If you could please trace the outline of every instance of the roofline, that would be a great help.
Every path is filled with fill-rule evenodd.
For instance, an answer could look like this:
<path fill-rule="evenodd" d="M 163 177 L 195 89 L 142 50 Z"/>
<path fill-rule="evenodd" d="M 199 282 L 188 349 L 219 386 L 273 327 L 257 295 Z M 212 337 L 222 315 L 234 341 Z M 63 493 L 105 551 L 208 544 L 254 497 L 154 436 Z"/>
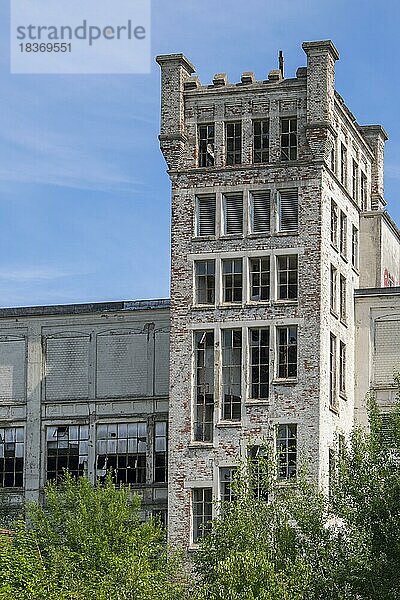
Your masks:
<path fill-rule="evenodd" d="M 374 288 L 363 288 L 354 290 L 355 297 L 381 296 L 393 295 L 395 296 L 400 295 L 400 286 L 394 286 L 396 287 Z"/>
<path fill-rule="evenodd" d="M 103 302 L 75 304 L 53 305 L 0 308 L 0 318 L 15 317 L 39 317 L 69 315 L 88 314 L 105 312 L 126 311 L 151 310 L 167 310 L 170 306 L 170 299 L 151 299 L 149 300 L 119 301 L 113 302 Z"/>

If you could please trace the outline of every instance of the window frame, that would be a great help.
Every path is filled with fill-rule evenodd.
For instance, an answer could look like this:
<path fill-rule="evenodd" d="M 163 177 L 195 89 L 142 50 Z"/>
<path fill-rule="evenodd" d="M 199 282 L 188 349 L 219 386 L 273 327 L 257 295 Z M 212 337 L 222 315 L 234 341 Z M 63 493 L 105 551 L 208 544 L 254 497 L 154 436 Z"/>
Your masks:
<path fill-rule="evenodd" d="M 297 442 L 298 438 L 298 427 L 296 423 L 278 423 L 275 428 L 275 444 L 277 468 L 277 477 L 278 481 L 289 481 L 297 479 L 298 452 Z M 289 457 L 294 454 L 295 455 L 294 464 L 290 464 L 294 459 Z M 292 427 L 295 431 L 294 435 L 290 435 Z M 293 439 L 294 441 L 294 451 L 293 448 Z M 281 473 L 284 468 L 284 474 Z M 291 472 L 291 467 L 294 468 Z"/>
<path fill-rule="evenodd" d="M 253 164 L 268 164 L 270 161 L 270 119 L 253 119 Z M 267 148 L 264 144 L 263 136 L 266 136 L 267 140 Z M 256 141 L 260 137 L 259 144 L 260 148 L 256 148 Z M 256 126 L 260 126 L 260 133 L 256 133 Z M 260 153 L 260 160 L 256 159 L 256 152 Z M 267 132 L 264 131 L 264 126 L 266 123 Z"/>
<path fill-rule="evenodd" d="M 243 158 L 242 154 L 243 152 L 242 146 L 243 144 L 243 129 L 241 120 L 237 120 L 233 121 L 225 121 L 225 162 L 226 166 L 233 166 L 237 165 L 242 164 Z M 233 127 L 233 133 L 229 135 L 228 128 Z M 229 148 L 231 140 L 233 148 L 230 150 Z M 238 127 L 238 133 L 236 130 Z"/>
<path fill-rule="evenodd" d="M 249 385 L 248 394 L 248 400 L 256 402 L 266 402 L 270 399 L 271 385 L 271 332 L 272 328 L 269 326 L 263 326 L 259 327 L 248 327 L 248 367 L 249 371 L 248 378 Z M 253 333 L 257 333 L 258 339 L 253 344 Z M 258 376 L 256 382 L 254 379 L 255 368 L 257 370 Z M 263 333 L 266 334 L 267 338 L 263 344 Z M 260 360 L 265 352 L 265 361 Z M 262 378 L 261 374 L 266 373 L 266 377 Z M 254 391 L 256 388 L 259 390 L 255 395 Z M 266 389 L 266 394 L 261 393 Z M 254 359 L 258 356 L 258 362 Z"/>
<path fill-rule="evenodd" d="M 212 507 L 213 490 L 211 486 L 206 486 L 204 487 L 196 487 L 191 489 L 191 541 L 193 545 L 197 545 L 201 539 L 202 539 L 207 535 L 210 530 L 212 517 L 213 516 Z M 201 504 L 202 509 L 200 513 L 199 513 L 194 509 Z M 198 501 L 196 497 L 201 493 L 201 497 Z M 196 523 L 196 519 L 198 519 L 198 523 Z"/>
<path fill-rule="evenodd" d="M 280 158 L 281 162 L 287 162 L 294 161 L 298 160 L 298 120 L 297 116 L 280 116 Z M 285 131 L 283 126 L 286 121 L 288 130 L 289 131 Z M 283 144 L 284 136 L 287 136 L 287 144 Z M 293 135 L 296 143 L 292 144 L 293 139 Z M 294 129 L 292 127 L 294 121 Z"/>
<path fill-rule="evenodd" d="M 242 384 L 243 362 L 243 333 L 242 328 L 223 328 L 221 331 L 221 390 L 221 420 L 225 422 L 240 422 L 242 418 Z M 239 392 L 239 396 L 225 393 L 225 388 L 233 385 L 238 387 Z M 231 383 L 232 372 L 233 370 L 233 379 L 238 370 L 239 374 L 239 381 Z M 233 357 L 239 353 L 239 358 L 238 362 L 232 362 Z M 226 345 L 226 339 L 229 335 L 231 339 L 231 345 Z M 230 353 L 231 359 L 231 363 L 226 362 L 226 358 Z M 235 339 L 240 341 L 240 345 L 235 345 Z M 225 378 L 228 371 L 229 377 L 228 382 Z M 235 354 L 235 348 L 239 350 Z"/>
<path fill-rule="evenodd" d="M 1 466 L 0 473 L 0 489 L 24 489 L 25 475 L 26 429 L 23 425 L 15 425 L 17 426 L 0 427 L 0 443 L 3 455 L 0 459 Z M 22 457 L 17 455 L 22 448 Z M 12 451 L 13 455 L 6 455 L 11 453 Z M 10 447 L 12 444 L 13 448 Z"/>
<path fill-rule="evenodd" d="M 276 301 L 281 302 L 298 302 L 299 272 L 299 265 L 298 254 L 283 254 L 276 256 L 276 263 L 275 267 L 276 271 Z M 295 284 L 290 282 L 290 274 L 295 272 L 296 280 Z M 295 261 L 295 268 L 291 268 L 290 262 L 294 257 Z M 291 287 L 295 287 L 295 294 L 291 296 Z M 282 282 L 281 279 L 285 273 L 286 275 L 286 282 Z M 283 269 L 280 263 L 286 260 L 286 265 Z M 286 295 L 281 295 L 282 289 L 286 289 Z"/>
<path fill-rule="evenodd" d="M 215 122 L 213 123 L 198 123 L 197 128 L 197 141 L 198 159 L 197 163 L 199 168 L 206 168 L 215 166 Z M 207 128 L 205 137 L 202 137 L 201 132 L 202 128 Z M 209 135 L 209 128 L 212 128 L 212 135 Z M 212 153 L 209 152 L 209 145 L 211 145 Z"/>
<path fill-rule="evenodd" d="M 194 376 L 193 381 L 193 400 L 192 433 L 193 441 L 199 443 L 208 444 L 213 443 L 215 418 L 215 371 L 214 367 L 215 361 L 215 332 L 211 329 L 193 331 L 194 362 L 193 369 Z M 212 343 L 201 350 L 202 354 L 199 354 L 200 350 L 198 346 L 203 345 L 208 341 L 207 336 L 212 336 Z M 208 370 L 210 370 L 210 380 L 212 383 L 212 390 L 205 388 L 208 384 Z M 212 359 L 206 356 L 207 348 L 212 354 Z M 203 376 L 199 379 L 204 379 L 204 382 L 198 380 L 200 374 Z M 200 387 L 205 387 L 201 394 Z M 208 367 L 208 361 L 211 363 L 212 367 Z"/>
<path fill-rule="evenodd" d="M 248 262 L 249 294 L 249 302 L 254 303 L 270 303 L 271 299 L 271 291 L 272 263 L 270 254 L 265 256 L 255 256 L 249 257 Z M 259 288 L 259 294 L 253 293 L 253 290 L 257 289 Z M 254 282 L 258 276 L 258 285 Z M 256 262 L 258 264 L 258 268 L 254 268 Z M 267 283 L 263 283 L 266 279 Z"/>
<path fill-rule="evenodd" d="M 275 359 L 276 369 L 275 378 L 280 381 L 297 381 L 298 377 L 299 338 L 298 333 L 298 325 L 290 324 L 292 325 L 276 326 L 276 350 Z M 294 349 L 296 360 L 289 360 L 292 347 Z M 286 340 L 282 344 L 280 333 L 286 331 Z M 291 331 L 295 332 L 295 343 L 291 342 Z M 294 365 L 294 373 L 290 375 L 290 365 Z M 284 361 L 280 360 L 284 355 Z M 284 373 L 282 376 L 282 368 Z"/>
<path fill-rule="evenodd" d="M 215 259 L 206 259 L 202 260 L 193 260 L 194 276 L 194 297 L 195 305 L 200 306 L 215 306 L 216 302 L 216 285 L 217 281 L 216 276 L 216 263 Z M 203 293 L 207 299 L 210 293 L 211 300 L 204 302 L 200 301 L 200 293 L 201 288 L 199 285 L 199 279 L 204 280 L 204 289 Z M 204 274 L 198 272 L 199 266 L 204 264 Z M 209 272 L 209 266 L 213 265 L 213 272 Z M 209 284 L 211 280 L 212 284 Z"/>
<path fill-rule="evenodd" d="M 222 304 L 242 305 L 244 298 L 244 280 L 243 257 L 238 258 L 227 258 L 221 260 L 222 291 Z M 225 266 L 229 264 L 230 262 L 232 270 L 228 272 L 225 272 Z M 240 299 L 235 299 L 235 290 L 240 290 Z M 231 299 L 227 299 L 227 291 L 231 289 Z M 240 286 L 236 284 L 236 277 L 240 277 Z M 231 277 L 231 285 L 227 286 L 227 279 Z M 241 268 L 240 272 L 235 270 L 240 263 Z"/>

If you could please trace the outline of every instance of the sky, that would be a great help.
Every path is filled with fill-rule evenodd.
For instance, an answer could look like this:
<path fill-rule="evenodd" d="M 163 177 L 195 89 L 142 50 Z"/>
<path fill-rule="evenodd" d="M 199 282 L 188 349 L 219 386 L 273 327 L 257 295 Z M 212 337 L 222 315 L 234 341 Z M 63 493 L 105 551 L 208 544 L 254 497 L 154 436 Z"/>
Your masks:
<path fill-rule="evenodd" d="M 9 54 L 9 0 L 0 0 L 0 307 L 169 297 L 170 188 L 165 166 L 158 144 L 160 79 L 158 65 L 153 61 L 151 75 L 10 75 Z M 300 44 L 307 40 L 332 39 L 341 56 L 336 68 L 336 87 L 360 124 L 382 124 L 390 136 L 386 148 L 385 196 L 390 214 L 400 224 L 400 49 L 399 45 L 400 3 L 396 0 L 377 1 L 343 0 L 152 0 L 152 55 L 183 52 L 196 67 L 198 76 L 203 83 L 210 83 L 215 73 L 226 72 L 231 82 L 238 82 L 243 71 L 255 71 L 257 79 L 265 79 L 270 70 L 277 67 L 277 53 L 284 50 L 286 77 L 295 76 L 296 68 L 307 63 Z"/>

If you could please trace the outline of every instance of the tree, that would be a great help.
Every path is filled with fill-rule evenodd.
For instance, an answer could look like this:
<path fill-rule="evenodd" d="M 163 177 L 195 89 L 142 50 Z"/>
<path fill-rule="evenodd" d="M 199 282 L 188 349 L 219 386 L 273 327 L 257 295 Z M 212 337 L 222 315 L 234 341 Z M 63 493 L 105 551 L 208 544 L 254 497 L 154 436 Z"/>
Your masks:
<path fill-rule="evenodd" d="M 11 539 L 0 539 L 0 599 L 71 600 L 149 600 L 155 598 L 169 600 L 181 600 L 184 596 L 182 578 L 179 572 L 179 561 L 176 556 L 167 552 L 165 533 L 160 524 L 152 520 L 145 522 L 140 521 L 140 499 L 127 488 L 117 489 L 109 476 L 104 485 L 93 487 L 87 479 L 76 480 L 67 474 L 59 486 L 51 483 L 46 487 L 44 508 L 37 504 L 31 504 L 28 508 L 28 525 L 20 520 Z"/>
<path fill-rule="evenodd" d="M 199 598 L 207 600 L 321 600 L 375 600 L 379 598 L 388 600 L 400 598 L 400 581 L 397 574 L 400 561 L 400 411 L 399 404 L 390 417 L 385 417 L 385 427 L 375 402 L 371 400 L 369 406 L 369 430 L 355 428 L 347 445 L 341 448 L 336 461 L 336 474 L 332 473 L 332 486 L 330 496 L 324 495 L 302 476 L 297 481 L 283 484 L 275 480 L 276 464 L 273 458 L 261 459 L 255 470 L 252 464 L 242 465 L 235 483 L 233 502 L 221 504 L 219 517 L 213 521 L 210 534 L 203 539 L 195 559 L 195 565 L 199 578 Z"/>

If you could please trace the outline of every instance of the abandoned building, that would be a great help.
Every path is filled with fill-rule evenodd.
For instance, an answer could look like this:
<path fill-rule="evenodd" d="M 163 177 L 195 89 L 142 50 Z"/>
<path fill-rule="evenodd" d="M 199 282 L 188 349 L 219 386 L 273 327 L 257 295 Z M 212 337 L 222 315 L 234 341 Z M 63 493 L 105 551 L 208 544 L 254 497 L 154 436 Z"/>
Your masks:
<path fill-rule="evenodd" d="M 0 487 L 12 503 L 39 498 L 46 480 L 59 478 L 65 469 L 95 481 L 111 469 L 117 483 L 130 483 L 143 496 L 143 511 L 168 516 L 170 540 L 188 547 L 196 545 L 221 499 L 230 500 L 233 471 L 243 457 L 256 457 L 267 442 L 277 449 L 279 480 L 294 479 L 301 465 L 326 489 L 334 450 L 356 422 L 366 422 L 365 396 L 372 388 L 383 413 L 390 411 L 395 399 L 394 372 L 400 369 L 400 231 L 385 210 L 383 183 L 385 131 L 380 125 L 359 125 L 334 86 L 334 73 L 339 54 L 331 41 L 304 42 L 307 66 L 298 68 L 295 78 L 284 78 L 283 64 L 259 82 L 251 72 L 243 73 L 240 83 L 230 83 L 225 74 L 216 74 L 211 83 L 201 84 L 190 61 L 180 54 L 158 56 L 162 76 L 160 143 L 172 185 L 171 300 L 0 309 Z"/>

